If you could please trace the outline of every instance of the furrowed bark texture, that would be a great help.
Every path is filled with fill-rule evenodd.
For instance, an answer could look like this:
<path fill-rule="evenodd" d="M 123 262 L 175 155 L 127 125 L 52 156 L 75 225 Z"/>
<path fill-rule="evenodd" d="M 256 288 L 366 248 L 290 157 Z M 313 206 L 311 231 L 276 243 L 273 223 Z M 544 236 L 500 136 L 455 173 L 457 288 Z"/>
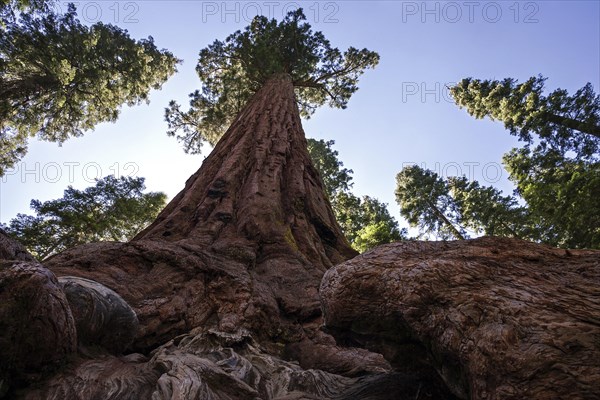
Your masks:
<path fill-rule="evenodd" d="M 342 340 L 381 352 L 397 368 L 417 369 L 422 364 L 433 365 L 454 393 L 462 399 L 485 400 L 514 399 L 599 399 L 600 392 L 600 251 L 557 249 L 516 239 L 486 237 L 473 240 L 449 242 L 403 242 L 382 246 L 331 269 L 324 276 L 321 290 L 326 327 Z"/>

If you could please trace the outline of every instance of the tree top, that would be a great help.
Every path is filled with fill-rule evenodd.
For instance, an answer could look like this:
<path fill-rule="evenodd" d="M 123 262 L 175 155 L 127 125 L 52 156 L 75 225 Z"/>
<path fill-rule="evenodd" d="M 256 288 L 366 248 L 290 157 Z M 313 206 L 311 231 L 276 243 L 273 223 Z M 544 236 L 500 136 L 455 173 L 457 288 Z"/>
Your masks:
<path fill-rule="evenodd" d="M 302 116 L 308 117 L 320 106 L 327 104 L 332 107 L 345 109 L 351 96 L 358 88 L 358 78 L 368 68 L 374 68 L 379 60 L 379 55 L 373 51 L 351 47 L 343 52 L 333 47 L 320 31 L 312 31 L 302 10 L 302 8 L 288 13 L 281 22 L 261 16 L 256 16 L 248 26 L 229 35 L 224 41 L 218 40 L 200 51 L 196 71 L 202 82 L 202 89 L 190 94 L 190 111 L 184 112 L 173 100 L 166 111 L 166 119 L 169 125 L 168 134 L 182 141 L 187 152 L 199 152 L 203 141 L 207 141 L 214 145 L 247 101 L 265 82 L 276 74 L 288 74 L 295 88 L 296 98 Z M 177 133 L 183 130 L 183 136 Z"/>

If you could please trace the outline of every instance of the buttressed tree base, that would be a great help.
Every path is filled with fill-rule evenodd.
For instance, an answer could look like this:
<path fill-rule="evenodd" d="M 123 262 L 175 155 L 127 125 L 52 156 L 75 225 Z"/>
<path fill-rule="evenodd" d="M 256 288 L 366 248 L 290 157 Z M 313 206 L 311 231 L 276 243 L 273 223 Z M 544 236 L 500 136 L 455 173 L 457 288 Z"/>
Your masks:
<path fill-rule="evenodd" d="M 254 96 L 199 170 L 152 224 L 129 243 L 98 243 L 80 246 L 50 258 L 45 264 L 57 275 L 76 276 L 93 280 L 113 289 L 136 311 L 140 326 L 129 355 L 111 354 L 108 349 L 81 344 L 79 355 L 68 366 L 36 387 L 18 393 L 24 398 L 148 398 L 206 399 L 213 398 L 360 398 L 359 393 L 375 391 L 374 398 L 391 398 L 389 389 L 379 392 L 385 384 L 414 394 L 423 384 L 419 376 L 390 373 L 390 366 L 381 355 L 361 349 L 338 347 L 332 337 L 321 331 L 322 319 L 318 290 L 322 277 L 327 269 L 356 255 L 342 235 L 323 190 L 323 185 L 309 158 L 290 76 L 274 75 Z M 435 393 L 437 398 L 452 398 L 431 369 L 420 391 Z M 303 393 L 303 397 L 284 397 L 296 392 Z"/>

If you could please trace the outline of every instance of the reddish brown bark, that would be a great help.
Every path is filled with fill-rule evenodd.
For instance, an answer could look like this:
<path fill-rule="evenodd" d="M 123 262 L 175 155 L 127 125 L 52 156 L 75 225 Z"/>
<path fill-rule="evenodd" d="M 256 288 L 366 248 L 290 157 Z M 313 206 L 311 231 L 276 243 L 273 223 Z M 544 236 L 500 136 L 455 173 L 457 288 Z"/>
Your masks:
<path fill-rule="evenodd" d="M 600 250 L 565 250 L 515 239 L 485 237 L 472 240 L 447 242 L 401 242 L 382 246 L 331 269 L 325 275 L 321 288 L 326 326 L 338 336 L 380 352 L 398 369 L 414 371 L 424 364 L 434 366 L 452 391 L 462 399 L 482 400 L 515 399 L 599 399 L 600 392 Z"/>
<path fill-rule="evenodd" d="M 29 383 L 65 364 L 69 357 L 76 351 L 77 337 L 74 320 L 65 295 L 54 274 L 36 262 L 3 259 L 0 251 L 0 398 L 2 398 L 10 386 Z M 1 250 L 8 241 L 3 239 L 0 243 Z"/>
<path fill-rule="evenodd" d="M 259 259 L 291 256 L 317 270 L 322 271 L 357 254 L 348 244 L 336 221 L 330 205 L 325 196 L 322 182 L 310 159 L 296 103 L 292 81 L 288 75 L 276 75 L 253 97 L 203 164 L 201 169 L 189 179 L 184 190 L 178 194 L 158 217 L 154 223 L 134 239 L 165 239 L 221 248 L 226 244 L 251 250 Z"/>

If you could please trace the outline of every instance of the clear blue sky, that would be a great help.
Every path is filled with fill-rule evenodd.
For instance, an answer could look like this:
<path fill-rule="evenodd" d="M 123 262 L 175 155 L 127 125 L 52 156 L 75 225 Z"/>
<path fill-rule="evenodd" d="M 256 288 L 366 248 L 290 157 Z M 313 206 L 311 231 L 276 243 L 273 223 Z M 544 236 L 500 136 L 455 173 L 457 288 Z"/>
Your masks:
<path fill-rule="evenodd" d="M 597 92 L 600 87 L 600 1 L 403 2 L 399 1 L 269 1 L 261 2 L 139 1 L 129 2 L 98 1 L 78 3 L 81 19 L 93 22 L 99 19 L 127 28 L 133 37 L 140 38 L 152 35 L 159 47 L 167 48 L 184 61 L 175 75 L 158 91 L 151 93 L 151 104 L 123 109 L 120 119 L 114 124 L 102 124 L 82 138 L 72 139 L 60 147 L 53 143 L 31 142 L 29 152 L 16 169 L 0 180 L 0 221 L 6 223 L 18 213 L 28 213 L 31 198 L 46 200 L 60 197 L 68 184 L 82 189 L 93 184 L 93 178 L 113 174 L 144 176 L 149 190 L 166 192 L 170 199 L 183 188 L 185 181 L 202 163 L 203 155 L 185 155 L 175 139 L 166 137 L 162 111 L 171 98 L 187 104 L 187 95 L 201 85 L 194 71 L 199 49 L 245 26 L 256 12 L 280 19 L 284 9 L 301 4 L 314 30 L 321 30 L 334 46 L 344 49 L 349 46 L 366 47 L 380 53 L 381 61 L 377 69 L 367 71 L 346 110 L 320 109 L 304 126 L 307 137 L 334 139 L 342 161 L 354 171 L 354 192 L 358 195 L 370 195 L 388 203 L 392 215 L 400 219 L 394 198 L 395 176 L 406 163 L 418 163 L 447 175 L 463 174 L 509 192 L 513 189 L 500 166 L 501 156 L 518 143 L 498 123 L 473 119 L 450 102 L 444 86 L 465 77 L 496 78 L 514 77 L 520 80 L 539 74 L 547 76 L 547 89 L 563 88 L 572 92 L 591 81 Z"/>

